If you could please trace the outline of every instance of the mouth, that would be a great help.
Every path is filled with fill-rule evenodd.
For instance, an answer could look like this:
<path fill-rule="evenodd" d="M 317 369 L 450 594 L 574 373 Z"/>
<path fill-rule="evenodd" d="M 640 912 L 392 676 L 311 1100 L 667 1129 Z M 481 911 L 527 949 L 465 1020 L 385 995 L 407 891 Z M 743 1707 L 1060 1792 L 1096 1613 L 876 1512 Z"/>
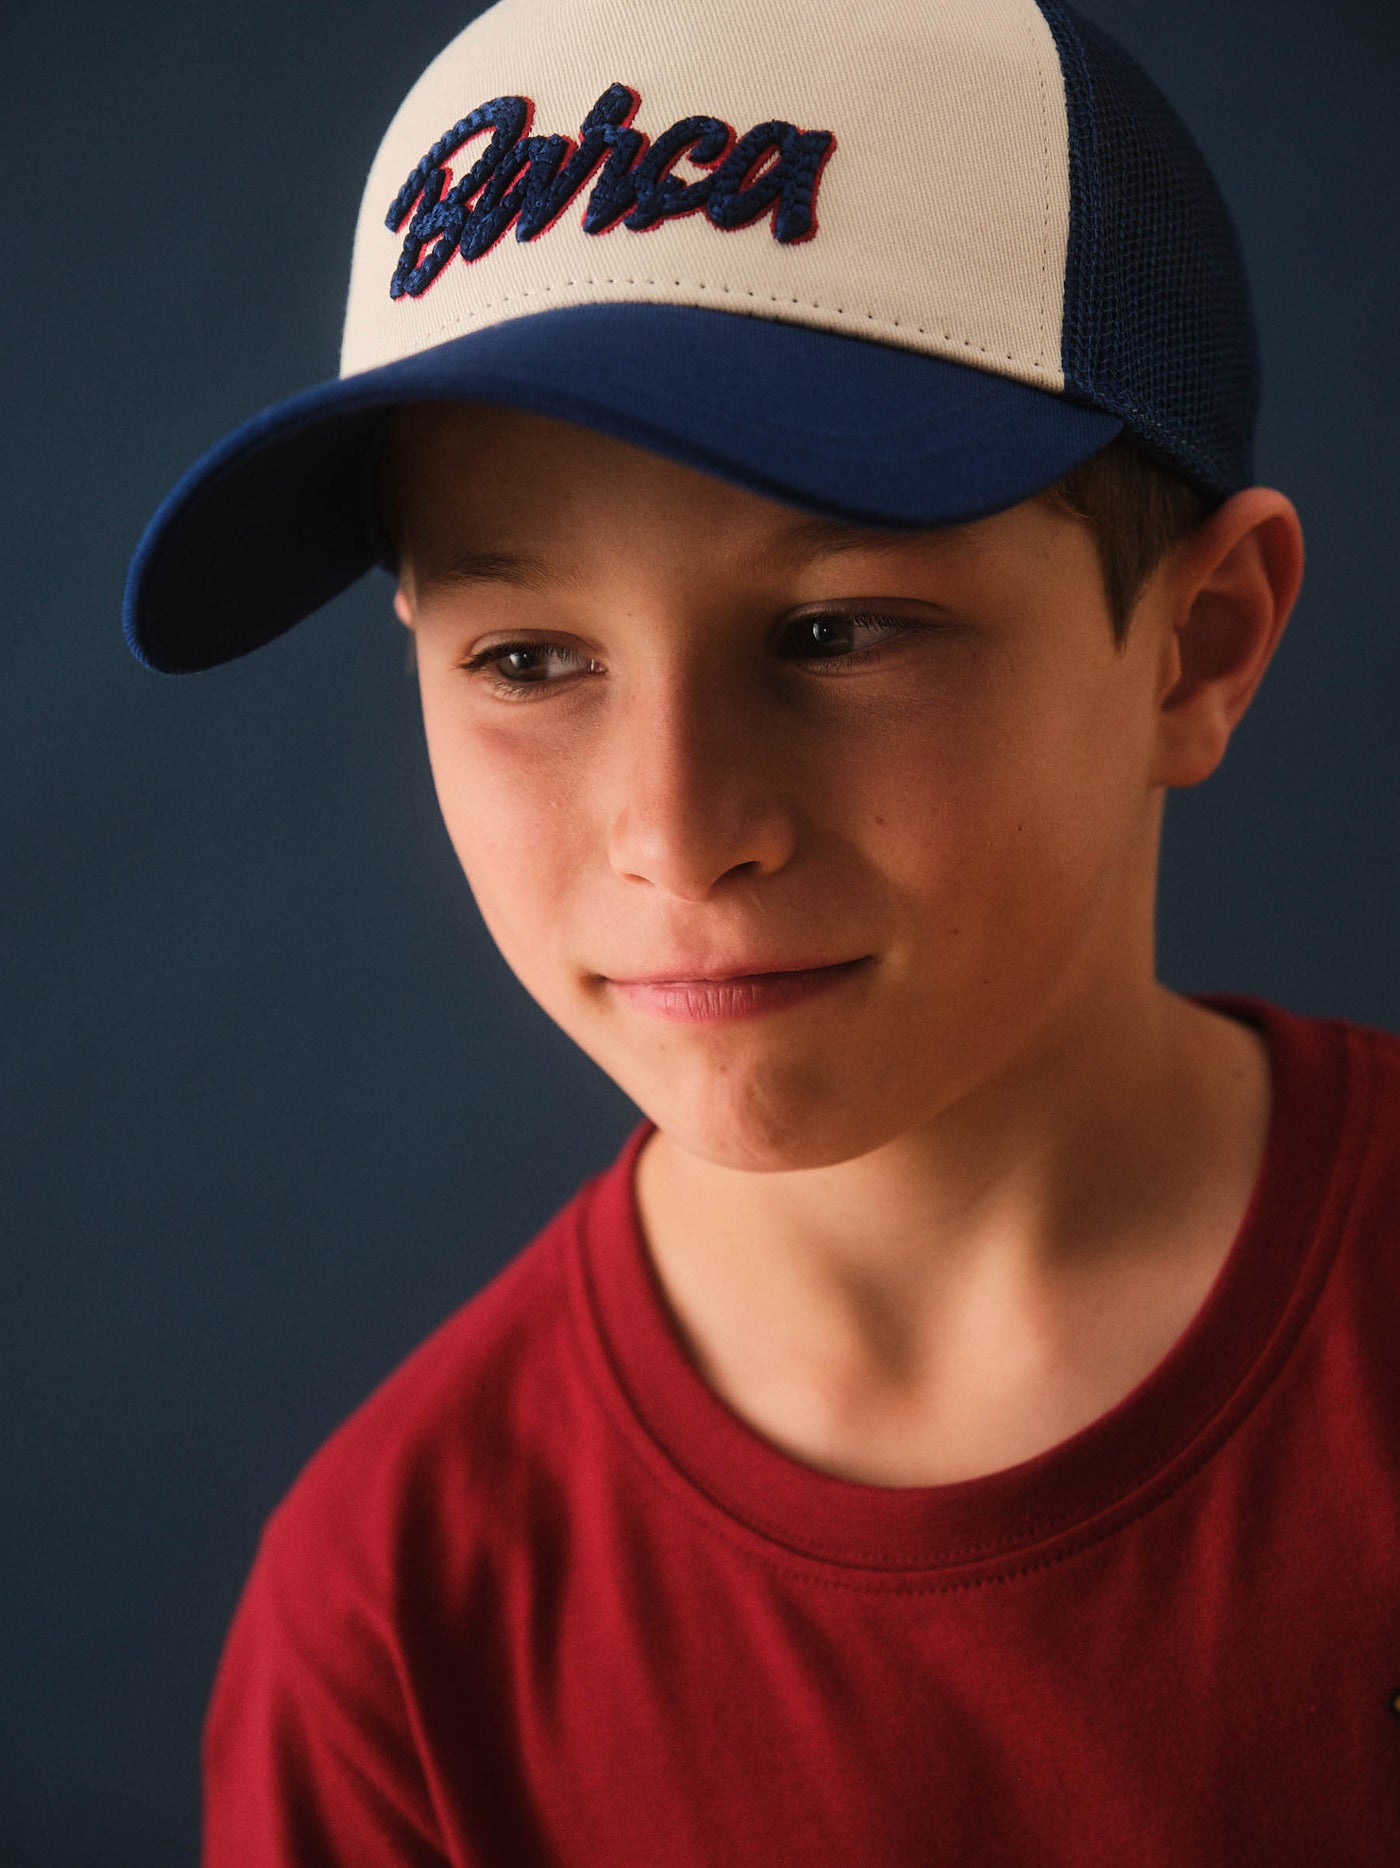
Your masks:
<path fill-rule="evenodd" d="M 777 1012 L 822 995 L 843 990 L 861 976 L 875 956 L 867 955 L 851 960 L 808 967 L 722 976 L 608 981 L 621 1000 L 638 1012 L 674 1023 L 705 1024 L 724 1023 Z"/>
<path fill-rule="evenodd" d="M 841 961 L 806 960 L 765 967 L 744 967 L 722 971 L 678 972 L 629 977 L 611 977 L 610 983 L 623 986 L 674 987 L 701 987 L 750 980 L 760 980 L 819 973 L 858 966 L 874 956 L 865 955 Z"/>

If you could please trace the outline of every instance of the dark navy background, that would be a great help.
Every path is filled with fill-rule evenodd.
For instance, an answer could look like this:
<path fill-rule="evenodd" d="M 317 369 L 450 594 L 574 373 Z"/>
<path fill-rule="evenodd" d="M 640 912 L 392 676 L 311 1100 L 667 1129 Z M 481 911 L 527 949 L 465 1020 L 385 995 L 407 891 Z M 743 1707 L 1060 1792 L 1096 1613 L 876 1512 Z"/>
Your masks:
<path fill-rule="evenodd" d="M 378 576 L 254 656 L 190 678 L 157 677 L 128 656 L 118 622 L 124 566 L 149 513 L 198 452 L 255 409 L 334 372 L 359 189 L 381 133 L 412 80 L 476 9 L 443 3 L 31 4 L 7 6 L 0 32 L 0 130 L 6 186 L 0 597 L 5 609 L 4 772 L 3 1474 L 0 1863 L 9 1868 L 156 1868 L 197 1858 L 199 1731 L 219 1651 L 263 1521 L 317 1445 L 436 1324 L 483 1285 L 620 1145 L 639 1112 L 527 998 L 487 937 L 440 823 L 388 580 Z M 1400 645 L 1395 596 L 1400 14 L 1384 0 L 1087 0 L 1087 10 L 1146 61 L 1204 144 L 1238 216 L 1256 284 L 1267 379 L 1258 472 L 1300 505 L 1311 557 L 1300 607 L 1220 773 L 1168 805 L 1160 915 L 1162 976 L 1179 988 L 1256 991 L 1298 1010 L 1400 1027 L 1394 929 L 1400 898 Z"/>

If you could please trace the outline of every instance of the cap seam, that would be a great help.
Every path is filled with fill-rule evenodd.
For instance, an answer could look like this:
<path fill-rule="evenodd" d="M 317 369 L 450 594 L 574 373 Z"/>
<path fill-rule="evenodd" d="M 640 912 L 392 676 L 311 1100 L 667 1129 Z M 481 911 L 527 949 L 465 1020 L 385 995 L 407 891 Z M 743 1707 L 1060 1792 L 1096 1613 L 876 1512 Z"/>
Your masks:
<path fill-rule="evenodd" d="M 646 285 L 733 296 L 740 293 L 753 301 L 785 305 L 864 323 L 880 330 L 911 330 L 1014 365 L 1040 378 L 1051 374 L 1044 362 L 1044 345 L 1038 358 L 1032 362 L 978 343 L 975 339 L 897 318 L 885 319 L 870 311 L 860 311 L 719 282 L 637 276 L 590 275 L 550 282 L 481 302 L 478 308 L 463 310 L 417 334 L 414 348 L 392 357 L 382 357 L 340 377 L 342 381 L 420 353 L 441 335 L 454 332 L 465 334 L 461 327 L 476 320 L 480 312 L 536 295 L 581 285 Z"/>
<path fill-rule="evenodd" d="M 1039 325 L 1040 348 L 1034 365 L 1038 372 L 1044 372 L 1046 352 L 1049 286 L 1049 251 L 1051 212 L 1049 117 L 1044 61 L 1040 56 L 1036 33 L 1032 22 L 1033 6 L 1022 15 L 1025 31 L 1037 69 L 1041 114 L 1042 150 L 1042 174 L 1044 197 L 1041 250 L 1040 318 Z"/>

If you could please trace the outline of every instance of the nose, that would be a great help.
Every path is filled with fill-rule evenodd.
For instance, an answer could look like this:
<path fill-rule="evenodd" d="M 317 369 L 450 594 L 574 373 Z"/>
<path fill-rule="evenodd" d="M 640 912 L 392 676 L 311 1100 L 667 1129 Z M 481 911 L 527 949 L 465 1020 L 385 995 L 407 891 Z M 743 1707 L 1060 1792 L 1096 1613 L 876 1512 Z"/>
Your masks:
<path fill-rule="evenodd" d="M 624 879 L 646 883 L 686 900 L 706 900 L 719 883 L 732 876 L 752 879 L 777 871 L 790 859 L 797 834 L 795 765 L 772 707 L 719 670 L 692 665 L 657 671 L 643 692 L 634 692 L 618 729 L 608 855 L 614 871 Z"/>

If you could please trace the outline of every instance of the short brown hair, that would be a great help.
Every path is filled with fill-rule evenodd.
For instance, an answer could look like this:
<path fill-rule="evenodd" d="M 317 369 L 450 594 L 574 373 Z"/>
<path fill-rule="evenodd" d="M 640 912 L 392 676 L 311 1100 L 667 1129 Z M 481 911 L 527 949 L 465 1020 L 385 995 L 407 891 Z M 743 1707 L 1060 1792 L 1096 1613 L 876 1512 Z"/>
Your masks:
<path fill-rule="evenodd" d="M 1142 450 L 1120 436 L 1037 496 L 1089 524 L 1096 537 L 1115 642 L 1122 649 L 1133 611 L 1147 581 L 1171 546 L 1201 524 L 1213 508 L 1211 502 L 1182 476 L 1157 464 Z"/>

